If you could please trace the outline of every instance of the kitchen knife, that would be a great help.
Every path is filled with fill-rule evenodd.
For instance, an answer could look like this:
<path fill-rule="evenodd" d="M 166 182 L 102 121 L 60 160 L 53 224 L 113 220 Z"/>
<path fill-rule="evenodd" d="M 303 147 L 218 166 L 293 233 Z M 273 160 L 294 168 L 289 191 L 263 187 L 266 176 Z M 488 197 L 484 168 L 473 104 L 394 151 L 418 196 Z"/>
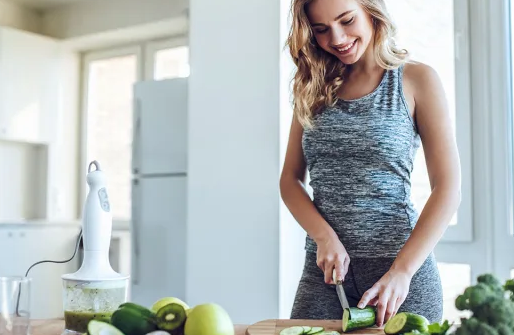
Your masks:
<path fill-rule="evenodd" d="M 336 284 L 336 290 L 341 304 L 343 308 L 349 308 L 349 304 L 341 281 L 337 281 L 336 278 L 336 272 L 334 268 L 333 273 L 333 279 Z"/>

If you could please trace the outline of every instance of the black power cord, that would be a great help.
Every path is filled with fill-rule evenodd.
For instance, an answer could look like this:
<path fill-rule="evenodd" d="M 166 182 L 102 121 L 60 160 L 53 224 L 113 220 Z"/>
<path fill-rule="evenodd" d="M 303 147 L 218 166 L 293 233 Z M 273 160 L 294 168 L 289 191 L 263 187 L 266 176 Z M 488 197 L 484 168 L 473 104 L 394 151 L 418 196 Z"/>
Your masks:
<path fill-rule="evenodd" d="M 78 250 L 82 236 L 82 229 L 81 227 L 77 240 L 74 252 L 72 256 L 68 259 L 67 260 L 59 261 L 47 260 L 39 261 L 31 265 L 26 272 L 25 277 L 25 279 L 28 275 L 30 270 L 35 266 L 42 263 L 66 263 L 71 261 L 75 256 Z M 21 316 L 19 312 L 19 307 L 21 292 L 21 284 L 20 282 L 19 287 L 17 300 L 16 309 L 16 314 L 19 318 Z"/>

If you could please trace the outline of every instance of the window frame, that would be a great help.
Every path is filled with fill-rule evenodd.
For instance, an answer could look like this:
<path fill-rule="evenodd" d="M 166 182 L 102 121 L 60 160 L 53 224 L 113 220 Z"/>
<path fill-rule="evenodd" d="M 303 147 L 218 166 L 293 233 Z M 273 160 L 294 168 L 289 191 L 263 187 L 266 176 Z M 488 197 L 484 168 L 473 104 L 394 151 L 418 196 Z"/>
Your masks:
<path fill-rule="evenodd" d="M 105 59 L 130 55 L 135 55 L 137 58 L 137 81 L 141 80 L 142 76 L 141 62 L 140 61 L 142 53 L 141 47 L 133 45 L 134 46 L 125 46 L 116 48 L 101 50 L 97 50 L 85 53 L 81 56 L 81 65 L 82 69 L 81 74 L 81 102 L 80 125 L 80 164 L 79 171 L 81 176 L 87 176 L 87 168 L 89 163 L 87 155 L 88 113 L 88 101 L 89 95 L 88 84 L 90 72 L 89 70 L 89 66 L 92 62 Z M 88 187 L 83 178 L 79 178 L 80 203 L 84 205 L 87 195 Z M 83 205 L 79 206 L 79 214 L 81 218 L 83 215 Z M 124 223 L 128 221 L 124 220 L 119 220 L 113 217 L 113 222 L 117 222 Z"/>
<path fill-rule="evenodd" d="M 89 69 L 89 65 L 92 61 L 128 55 L 135 54 L 137 58 L 137 81 L 153 80 L 154 65 L 153 52 L 167 48 L 188 45 L 188 39 L 186 35 L 177 35 L 158 39 L 154 39 L 128 44 L 117 45 L 107 48 L 92 49 L 84 51 L 80 54 L 80 64 L 81 68 L 80 85 L 80 112 L 79 123 L 80 138 L 79 145 L 79 174 L 84 177 L 87 173 L 87 167 L 89 163 L 87 160 L 87 129 L 88 113 L 87 113 Z M 78 186 L 79 196 L 79 217 L 83 217 L 83 205 L 87 197 L 88 187 L 81 177 Z M 113 217 L 113 225 L 123 227 L 128 227 L 131 220 L 118 219 Z"/>
<path fill-rule="evenodd" d="M 490 106 L 488 113 L 490 124 L 489 128 L 490 148 L 491 203 L 491 221 L 493 225 L 491 235 L 491 251 L 493 260 L 490 268 L 503 279 L 509 278 L 514 267 L 514 258 L 507 256 L 514 254 L 513 216 L 514 196 L 513 177 L 514 169 L 513 158 L 514 154 L 513 131 L 513 104 L 514 94 L 512 81 L 514 77 L 514 35 L 514 9 L 510 0 L 498 0 L 488 4 L 489 22 L 487 36 L 489 43 L 487 50 L 489 50 L 488 71 Z"/>
<path fill-rule="evenodd" d="M 155 64 L 154 59 L 155 53 L 159 51 L 164 49 L 180 47 L 184 46 L 188 46 L 189 42 L 188 38 L 185 36 L 179 36 L 177 37 L 163 39 L 159 40 L 151 41 L 145 44 L 144 48 L 145 68 L 145 72 L 144 76 L 145 80 L 154 80 L 154 76 Z"/>
<path fill-rule="evenodd" d="M 466 264 L 471 265 L 471 279 L 474 284 L 478 275 L 485 273 L 493 273 L 503 280 L 510 276 L 510 270 L 514 268 L 514 260 L 508 256 L 514 254 L 514 238 L 509 231 L 512 227 L 513 217 L 513 141 L 512 108 L 513 102 L 511 60 L 511 20 L 514 20 L 508 0 L 499 0 L 490 2 L 475 1 L 469 2 L 469 20 L 474 23 L 469 28 L 470 41 L 469 46 L 471 63 L 469 63 L 471 95 L 470 99 L 471 125 L 470 129 L 472 148 L 471 164 L 473 171 L 469 192 L 473 195 L 472 199 L 473 211 L 472 240 L 461 243 L 454 243 L 443 240 L 436 246 L 435 252 L 438 262 Z M 466 168 L 464 159 L 463 172 Z"/>
<path fill-rule="evenodd" d="M 474 237 L 473 222 L 474 222 L 472 189 L 473 181 L 472 152 L 471 88 L 470 84 L 471 78 L 470 32 L 469 19 L 469 4 L 467 0 L 453 0 L 454 6 L 454 60 L 455 82 L 455 134 L 459 152 L 461 167 L 461 202 L 457 214 L 457 224 L 448 227 L 445 233 L 441 239 L 441 243 L 466 242 L 472 242 Z"/>

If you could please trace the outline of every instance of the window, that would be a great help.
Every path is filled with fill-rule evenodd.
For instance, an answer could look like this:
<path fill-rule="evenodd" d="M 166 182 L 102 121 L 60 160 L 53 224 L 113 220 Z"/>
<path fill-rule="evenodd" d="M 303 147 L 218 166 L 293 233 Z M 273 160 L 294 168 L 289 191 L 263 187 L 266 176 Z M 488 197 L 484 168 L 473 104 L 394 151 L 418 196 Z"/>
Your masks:
<path fill-rule="evenodd" d="M 186 40 L 168 40 L 148 43 L 132 47 L 89 53 L 83 57 L 84 75 L 83 160 L 81 165 L 82 169 L 87 169 L 88 164 L 93 160 L 98 161 L 107 178 L 109 196 L 111 204 L 113 219 L 119 221 L 128 221 L 131 217 L 132 138 L 133 112 L 133 85 L 139 80 L 160 80 L 178 77 L 185 77 L 189 75 L 188 56 L 188 47 L 180 44 Z M 82 192 L 84 198 L 89 188 L 85 187 Z"/>
<path fill-rule="evenodd" d="M 149 43 L 146 47 L 145 52 L 145 57 L 148 61 L 146 65 L 146 69 L 145 78 L 148 80 L 160 80 L 178 77 L 189 77 L 189 48 L 187 45 L 188 41 L 184 38 L 180 39 L 176 38 Z"/>
<path fill-rule="evenodd" d="M 466 136 L 470 130 L 469 113 L 469 92 L 462 83 L 467 83 L 466 77 L 469 71 L 460 71 L 459 66 L 465 66 L 466 61 L 455 46 L 463 41 L 455 39 L 460 36 L 459 25 L 463 25 L 455 16 L 455 7 L 459 6 L 462 16 L 465 17 L 465 6 L 461 6 L 461 1 L 437 0 L 432 1 L 418 0 L 391 0 L 386 3 L 390 13 L 398 28 L 398 37 L 397 42 L 400 47 L 405 48 L 411 53 L 413 59 L 430 65 L 438 72 L 446 92 L 451 118 L 457 135 L 463 170 L 463 189 L 470 187 L 471 182 L 467 179 L 469 166 L 468 162 L 470 142 Z M 415 160 L 412 178 L 412 199 L 417 209 L 421 212 L 431 192 L 423 149 L 421 145 Z M 471 200 L 463 192 L 464 196 L 460 210 L 453 218 L 450 223 L 451 226 L 445 238 L 449 240 L 471 240 Z M 458 73 L 462 77 L 457 77 Z"/>
<path fill-rule="evenodd" d="M 188 47 L 182 46 L 183 47 L 178 47 L 158 50 L 155 54 L 154 61 L 155 66 L 154 69 L 154 79 L 157 80 L 176 77 L 185 77 L 189 76 L 188 51 Z"/>
<path fill-rule="evenodd" d="M 472 285 L 471 276 L 471 266 L 467 264 L 438 263 L 438 268 L 440 273 L 443 290 L 443 314 L 445 319 L 447 319 L 451 322 L 460 322 L 460 317 L 467 317 L 470 315 L 468 311 L 458 311 L 455 306 L 455 301 L 458 296 L 463 293 L 466 288 Z"/>
<path fill-rule="evenodd" d="M 471 195 L 471 124 L 470 120 L 471 116 L 469 82 L 469 46 L 463 31 L 468 31 L 468 9 L 466 0 L 388 0 L 387 5 L 390 13 L 398 28 L 398 45 L 408 50 L 414 60 L 428 64 L 436 70 L 442 82 L 446 95 L 453 127 L 456 134 L 462 169 L 462 201 L 459 210 L 450 222 L 450 226 L 442 239 L 443 245 L 435 249 L 443 288 L 443 318 L 458 322 L 460 317 L 467 315 L 455 309 L 455 298 L 460 294 L 472 283 L 474 274 L 481 271 L 481 261 L 469 253 L 461 252 L 464 242 L 472 242 L 473 238 L 472 233 L 473 229 Z M 412 179 L 412 199 L 417 209 L 421 212 L 431 192 L 423 149 L 421 146 L 414 163 Z"/>

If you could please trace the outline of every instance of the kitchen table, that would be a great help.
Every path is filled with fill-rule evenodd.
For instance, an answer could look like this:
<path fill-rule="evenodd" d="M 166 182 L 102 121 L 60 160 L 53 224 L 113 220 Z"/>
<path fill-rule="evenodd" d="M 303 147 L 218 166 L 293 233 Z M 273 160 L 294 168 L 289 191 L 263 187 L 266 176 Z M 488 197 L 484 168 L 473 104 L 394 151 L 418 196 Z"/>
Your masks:
<path fill-rule="evenodd" d="M 31 320 L 31 335 L 60 335 L 64 329 L 64 319 L 45 319 L 41 320 L 39 319 L 37 320 Z M 248 326 L 246 325 L 235 325 L 235 335 L 245 335 L 246 330 Z"/>

